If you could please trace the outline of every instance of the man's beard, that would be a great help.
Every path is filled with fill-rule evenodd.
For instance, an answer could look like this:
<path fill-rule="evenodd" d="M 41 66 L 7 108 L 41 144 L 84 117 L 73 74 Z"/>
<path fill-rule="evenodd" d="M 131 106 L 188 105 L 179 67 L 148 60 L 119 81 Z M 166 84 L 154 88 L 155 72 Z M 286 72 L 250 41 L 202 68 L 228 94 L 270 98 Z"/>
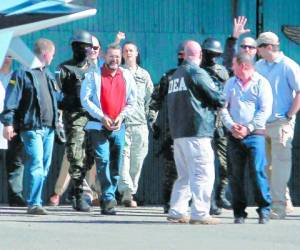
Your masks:
<path fill-rule="evenodd" d="M 114 70 L 118 69 L 119 65 L 120 64 L 112 63 L 108 63 L 106 64 L 107 66 L 110 70 Z"/>

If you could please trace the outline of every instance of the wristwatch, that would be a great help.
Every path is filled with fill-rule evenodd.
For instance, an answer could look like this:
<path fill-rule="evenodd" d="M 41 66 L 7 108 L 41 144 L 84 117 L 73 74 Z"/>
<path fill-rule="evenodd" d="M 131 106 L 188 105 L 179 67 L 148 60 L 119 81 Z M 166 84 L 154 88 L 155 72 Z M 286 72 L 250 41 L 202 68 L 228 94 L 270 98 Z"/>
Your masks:
<path fill-rule="evenodd" d="M 285 115 L 285 118 L 289 121 L 291 121 L 293 117 L 290 117 L 287 112 Z"/>

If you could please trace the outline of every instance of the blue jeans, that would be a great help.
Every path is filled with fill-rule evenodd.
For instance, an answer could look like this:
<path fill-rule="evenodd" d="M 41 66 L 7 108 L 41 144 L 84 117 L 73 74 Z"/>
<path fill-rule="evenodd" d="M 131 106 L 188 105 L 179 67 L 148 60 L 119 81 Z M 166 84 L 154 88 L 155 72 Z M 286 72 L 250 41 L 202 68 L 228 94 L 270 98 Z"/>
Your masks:
<path fill-rule="evenodd" d="M 255 201 L 257 203 L 258 207 L 257 211 L 260 216 L 269 216 L 271 203 L 271 198 L 269 185 L 265 170 L 267 163 L 265 148 L 265 137 L 260 135 L 250 135 L 241 140 L 236 139 L 230 136 L 228 142 L 228 155 L 229 163 L 228 167 L 229 173 L 229 180 L 232 193 L 232 204 L 234 213 L 234 217 L 247 217 L 245 210 L 247 206 L 247 199 L 244 188 L 244 182 L 245 170 L 248 165 L 249 169 L 249 174 L 253 186 Z"/>
<path fill-rule="evenodd" d="M 101 198 L 103 202 L 107 202 L 115 199 L 115 193 L 117 188 L 119 177 L 119 170 L 122 164 L 123 160 L 122 156 L 125 140 L 125 126 L 124 123 L 119 131 L 109 131 L 103 127 L 100 131 L 98 130 L 89 130 L 89 137 L 92 143 L 93 147 L 95 151 L 95 158 L 97 169 L 97 174 L 100 181 L 102 194 Z"/>
<path fill-rule="evenodd" d="M 43 185 L 48 173 L 51 163 L 52 155 L 54 140 L 54 128 L 43 127 L 42 129 L 25 131 L 21 132 L 21 138 L 23 142 L 26 154 L 25 167 L 28 179 L 27 203 L 29 207 L 42 205 L 42 198 L 41 200 Z"/>

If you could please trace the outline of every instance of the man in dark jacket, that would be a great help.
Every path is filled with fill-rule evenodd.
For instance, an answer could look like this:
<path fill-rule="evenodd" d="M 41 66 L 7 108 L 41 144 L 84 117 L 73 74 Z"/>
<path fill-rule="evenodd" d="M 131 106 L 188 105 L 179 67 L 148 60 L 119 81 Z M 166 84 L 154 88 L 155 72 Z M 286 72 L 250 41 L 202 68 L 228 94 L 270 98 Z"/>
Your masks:
<path fill-rule="evenodd" d="M 4 125 L 4 135 L 6 139 L 10 141 L 16 135 L 15 128 L 19 127 L 20 137 L 23 142 L 26 154 L 26 158 L 25 167 L 29 170 L 28 183 L 29 183 L 27 200 L 28 208 L 27 213 L 39 215 L 44 215 L 48 213 L 42 206 L 42 200 L 41 198 L 43 185 L 48 173 L 51 163 L 54 140 L 54 131 L 57 124 L 57 98 L 59 91 L 55 79 L 48 70 L 46 66 L 50 64 L 53 58 L 55 52 L 55 48 L 53 42 L 47 39 L 41 38 L 35 44 L 34 52 L 42 64 L 39 68 L 19 70 L 14 73 L 7 88 L 4 110 L 1 115 L 1 121 Z"/>
<path fill-rule="evenodd" d="M 169 205 L 173 184 L 177 177 L 177 174 L 173 154 L 173 140 L 170 134 L 168 122 L 167 115 L 163 116 L 159 125 L 157 121 L 158 112 L 166 109 L 166 97 L 168 93 L 169 82 L 173 74 L 177 68 L 174 68 L 167 71 L 161 78 L 159 83 L 156 87 L 152 94 L 151 101 L 149 107 L 149 114 L 150 118 L 149 120 L 150 126 L 153 131 L 153 135 L 154 139 L 159 139 L 160 136 L 163 136 L 162 140 L 161 147 L 159 154 L 162 154 L 163 160 L 164 170 L 163 189 L 164 209 L 164 213 L 168 213 L 169 209 Z M 184 46 L 185 42 L 181 42 L 177 49 L 177 66 L 181 65 L 184 59 Z M 164 131 L 161 130 L 164 129 Z"/>
<path fill-rule="evenodd" d="M 26 207 L 26 203 L 23 197 L 23 185 L 24 161 L 23 144 L 18 133 L 12 140 L 8 141 L 8 147 L 5 153 L 7 180 L 8 187 L 7 191 L 8 202 L 10 206 L 15 207 Z M 8 85 L 13 72 L 12 67 L 12 61 L 13 63 L 12 57 L 7 55 L 1 68 L 0 69 L 0 80 L 2 83 L 5 89 Z"/>
<path fill-rule="evenodd" d="M 201 47 L 196 41 L 187 41 L 185 45 L 184 54 L 185 61 L 176 71 L 173 75 L 169 83 L 168 96 L 168 115 L 171 134 L 174 141 L 174 156 L 178 177 L 173 186 L 168 220 L 173 222 L 186 223 L 190 220 L 190 224 L 218 224 L 219 220 L 211 217 L 209 213 L 210 207 L 210 201 L 214 180 L 214 154 L 211 145 L 215 124 L 215 117 L 214 113 L 219 107 L 223 107 L 224 101 L 222 94 L 207 73 L 199 67 L 202 58 Z M 191 213 L 191 221 L 188 215 L 189 202 L 192 198 Z"/>

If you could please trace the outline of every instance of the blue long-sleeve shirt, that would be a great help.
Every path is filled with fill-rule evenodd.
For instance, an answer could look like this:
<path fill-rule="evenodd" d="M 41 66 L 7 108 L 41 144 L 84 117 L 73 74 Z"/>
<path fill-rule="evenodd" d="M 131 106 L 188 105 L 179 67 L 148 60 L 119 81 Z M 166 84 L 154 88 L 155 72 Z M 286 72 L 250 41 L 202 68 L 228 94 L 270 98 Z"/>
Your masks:
<path fill-rule="evenodd" d="M 268 80 L 259 74 L 255 72 L 251 80 L 244 88 L 240 81 L 237 77 L 233 77 L 228 80 L 225 85 L 224 92 L 227 106 L 228 107 L 222 110 L 222 120 L 225 126 L 230 130 L 232 126 L 236 123 L 240 124 L 247 127 L 251 132 L 256 129 L 265 129 L 266 122 L 272 112 L 272 105 L 273 101 L 272 90 Z"/>

